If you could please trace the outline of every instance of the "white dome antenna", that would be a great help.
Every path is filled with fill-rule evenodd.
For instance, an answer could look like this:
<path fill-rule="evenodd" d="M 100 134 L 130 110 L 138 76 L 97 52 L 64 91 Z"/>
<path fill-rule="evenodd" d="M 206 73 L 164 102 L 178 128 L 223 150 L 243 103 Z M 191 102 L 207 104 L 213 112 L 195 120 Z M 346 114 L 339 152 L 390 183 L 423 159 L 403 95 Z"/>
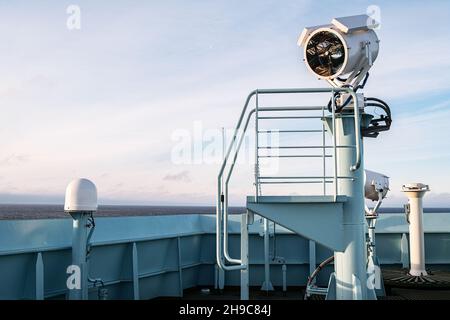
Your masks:
<path fill-rule="evenodd" d="M 64 210 L 69 213 L 74 212 L 92 212 L 97 211 L 98 206 L 97 201 L 97 189 L 94 183 L 87 179 L 82 178 L 73 180 L 67 187 L 65 197 L 65 201 Z"/>

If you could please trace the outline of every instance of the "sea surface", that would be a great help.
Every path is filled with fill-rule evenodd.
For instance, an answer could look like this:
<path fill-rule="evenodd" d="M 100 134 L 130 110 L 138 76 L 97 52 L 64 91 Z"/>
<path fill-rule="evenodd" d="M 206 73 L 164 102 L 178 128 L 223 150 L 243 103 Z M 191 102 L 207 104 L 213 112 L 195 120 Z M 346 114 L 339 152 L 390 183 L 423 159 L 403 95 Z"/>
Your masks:
<path fill-rule="evenodd" d="M 100 205 L 95 215 L 97 217 L 149 216 L 158 215 L 193 214 L 215 214 L 215 207 L 205 206 L 141 206 L 119 205 Z M 59 205 L 25 204 L 0 204 L 0 220 L 33 219 L 70 218 L 69 214 L 65 213 L 63 205 Z M 232 214 L 245 212 L 245 208 L 241 207 L 230 207 L 228 211 Z"/>
<path fill-rule="evenodd" d="M 101 205 L 95 215 L 97 217 L 149 216 L 156 215 L 194 214 L 215 214 L 215 207 L 207 206 L 141 206 L 119 205 Z M 71 218 L 68 214 L 64 212 L 63 205 L 35 205 L 29 204 L 25 205 L 19 204 L 0 204 L 0 220 L 36 219 Z M 404 213 L 404 208 L 382 208 L 379 213 Z M 423 212 L 446 212 L 450 213 L 450 208 L 425 208 Z M 245 212 L 245 207 L 230 207 L 230 213 L 235 214 Z"/>

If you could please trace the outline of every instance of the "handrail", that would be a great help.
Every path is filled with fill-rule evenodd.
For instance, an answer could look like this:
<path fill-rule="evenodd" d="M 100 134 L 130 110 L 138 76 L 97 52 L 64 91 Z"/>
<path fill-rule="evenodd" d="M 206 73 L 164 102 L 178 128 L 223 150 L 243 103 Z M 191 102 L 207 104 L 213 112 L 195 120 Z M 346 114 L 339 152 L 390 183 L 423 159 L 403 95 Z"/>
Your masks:
<path fill-rule="evenodd" d="M 223 252 L 226 259 L 230 262 L 239 263 L 240 261 L 236 259 L 230 258 L 228 251 L 228 240 L 227 242 L 228 234 L 227 232 L 228 228 L 228 184 L 230 180 L 238 155 L 241 146 L 245 136 L 246 131 L 250 122 L 252 116 L 256 111 L 256 107 L 255 109 L 250 110 L 248 114 L 247 119 L 244 126 L 242 134 L 238 142 L 231 165 L 226 178 L 224 186 L 224 199 L 223 216 L 224 238 L 224 247 Z M 258 110 L 262 112 L 267 111 L 289 111 L 312 110 L 318 110 L 322 107 L 282 107 L 278 108 L 264 107 Z"/>
<path fill-rule="evenodd" d="M 347 87 L 348 93 L 352 96 L 353 100 L 354 110 L 354 118 L 355 124 L 354 122 L 355 129 L 354 127 L 355 132 L 356 156 L 356 162 L 355 164 L 351 166 L 350 170 L 354 172 L 355 171 L 359 169 L 361 162 L 361 135 L 360 120 L 359 109 L 358 100 L 355 92 Z"/>
<path fill-rule="evenodd" d="M 225 181 L 224 188 L 225 188 L 224 193 L 224 212 L 223 216 L 224 238 L 224 254 L 226 259 L 230 262 L 240 263 L 240 261 L 236 259 L 230 258 L 228 251 L 228 184 L 232 174 L 238 155 L 241 146 L 245 136 L 245 133 L 248 127 L 250 120 L 252 116 L 256 111 L 256 109 L 252 109 L 249 113 L 240 139 L 239 140 L 228 174 Z"/>
<path fill-rule="evenodd" d="M 259 108 L 257 103 L 256 108 L 250 111 L 247 117 L 244 128 L 233 157 L 233 161 L 228 172 L 224 186 L 224 191 L 222 188 L 223 175 L 233 148 L 236 144 L 237 137 L 252 97 L 261 94 L 321 93 L 331 92 L 334 96 L 334 92 L 347 92 L 352 96 L 354 104 L 355 114 L 356 159 L 355 163 L 351 166 L 350 171 L 356 171 L 360 166 L 361 159 L 360 132 L 360 122 L 358 101 L 355 92 L 349 88 L 315 88 L 307 89 L 295 88 L 293 89 L 262 89 L 254 90 L 248 95 L 234 132 L 232 139 L 224 158 L 218 177 L 218 191 L 216 213 L 216 259 L 219 267 L 224 270 L 238 270 L 245 269 L 247 266 L 243 264 L 241 260 L 231 258 L 228 252 L 228 184 L 232 174 L 236 160 L 252 115 L 256 112 L 261 111 L 294 111 L 297 107 L 263 108 Z M 298 107 L 299 110 L 311 110 L 316 107 Z M 230 263 L 234 263 L 237 265 L 225 265 L 224 258 Z M 334 117 L 334 99 L 332 99 L 333 103 L 333 119 Z M 256 136 L 260 133 L 256 129 Z M 322 111 L 324 107 L 319 107 Z M 339 179 L 336 175 L 334 179 Z M 222 237 L 223 239 L 223 249 L 222 246 Z M 334 150 L 337 150 L 335 145 Z"/>
<path fill-rule="evenodd" d="M 335 94 L 333 89 L 332 93 L 332 97 L 331 99 L 332 103 L 331 105 L 332 117 L 333 121 L 332 122 L 333 144 L 334 148 L 333 149 L 333 155 L 335 160 L 334 163 L 334 170 L 333 168 L 334 176 L 334 201 L 337 201 L 338 188 L 337 179 L 337 160 L 336 162 L 337 156 L 337 151 L 336 144 L 337 146 L 336 129 L 336 125 L 335 118 L 336 114 L 335 99 L 334 100 Z"/>
<path fill-rule="evenodd" d="M 258 148 L 259 142 L 259 136 L 258 132 L 259 128 L 259 95 L 258 90 L 256 90 L 255 101 L 255 154 L 255 170 L 254 168 L 255 176 L 255 200 L 258 201 L 258 198 L 260 194 L 261 187 L 259 183 L 259 152 Z"/>
<path fill-rule="evenodd" d="M 224 158 L 218 177 L 218 194 L 216 210 L 216 258 L 219 268 L 226 270 L 237 270 L 244 269 L 247 267 L 241 263 L 243 262 L 238 260 L 239 265 L 235 266 L 226 266 L 223 260 L 223 256 L 229 257 L 228 252 L 222 254 L 222 225 L 221 220 L 225 220 L 224 207 L 222 206 L 222 202 L 226 203 L 225 202 L 225 197 L 222 191 L 222 177 L 232 149 L 236 141 L 238 131 L 241 126 L 243 119 L 248 107 L 248 105 L 251 99 L 256 92 L 256 90 L 250 93 L 247 98 L 243 109 L 240 116 L 233 135 L 232 140 Z M 227 218 L 227 212 L 226 215 Z"/>

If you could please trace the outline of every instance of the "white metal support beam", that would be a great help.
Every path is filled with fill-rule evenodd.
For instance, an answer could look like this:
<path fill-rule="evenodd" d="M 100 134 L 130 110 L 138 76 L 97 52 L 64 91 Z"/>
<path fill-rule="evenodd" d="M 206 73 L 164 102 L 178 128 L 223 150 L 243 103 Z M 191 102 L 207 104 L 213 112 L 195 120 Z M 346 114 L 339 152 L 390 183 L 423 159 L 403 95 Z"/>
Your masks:
<path fill-rule="evenodd" d="M 249 254 L 248 249 L 249 245 L 248 230 L 248 214 L 246 213 L 241 215 L 241 256 L 242 262 L 247 268 L 240 270 L 241 278 L 241 300 L 249 300 Z"/>

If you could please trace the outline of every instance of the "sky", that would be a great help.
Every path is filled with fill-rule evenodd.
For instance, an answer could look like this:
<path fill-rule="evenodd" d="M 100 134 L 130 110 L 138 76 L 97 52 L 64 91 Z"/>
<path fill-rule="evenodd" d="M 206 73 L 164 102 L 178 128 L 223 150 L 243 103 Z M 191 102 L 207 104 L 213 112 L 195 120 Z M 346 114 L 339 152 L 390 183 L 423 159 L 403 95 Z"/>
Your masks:
<path fill-rule="evenodd" d="M 71 180 L 80 177 L 90 178 L 97 186 L 100 204 L 125 204 L 214 205 L 220 155 L 203 157 L 211 141 L 220 142 L 220 128 L 230 129 L 234 127 L 248 93 L 256 88 L 327 87 L 325 83 L 314 78 L 304 66 L 297 38 L 304 27 L 329 23 L 335 17 L 366 13 L 369 6 L 377 5 L 381 28 L 376 31 L 380 40 L 380 53 L 371 71 L 370 79 L 365 89 L 366 95 L 382 98 L 390 104 L 394 120 L 391 130 L 365 142 L 365 168 L 387 174 L 392 186 L 385 205 L 398 206 L 407 200 L 400 191 L 402 183 L 421 182 L 429 184 L 432 191 L 426 197 L 426 206 L 450 206 L 450 94 L 449 1 L 232 1 L 0 1 L 0 105 L 3 113 L 0 119 L 0 203 L 62 203 L 66 186 Z M 249 159 L 236 169 L 230 194 L 233 205 L 244 205 L 246 194 L 252 194 L 252 163 Z M 174 155 L 183 143 L 192 147 L 192 156 L 179 162 Z M 72 24 L 74 15 L 71 5 L 79 9 L 79 26 Z M 288 194 L 302 194 L 301 190 L 293 189 Z"/>

